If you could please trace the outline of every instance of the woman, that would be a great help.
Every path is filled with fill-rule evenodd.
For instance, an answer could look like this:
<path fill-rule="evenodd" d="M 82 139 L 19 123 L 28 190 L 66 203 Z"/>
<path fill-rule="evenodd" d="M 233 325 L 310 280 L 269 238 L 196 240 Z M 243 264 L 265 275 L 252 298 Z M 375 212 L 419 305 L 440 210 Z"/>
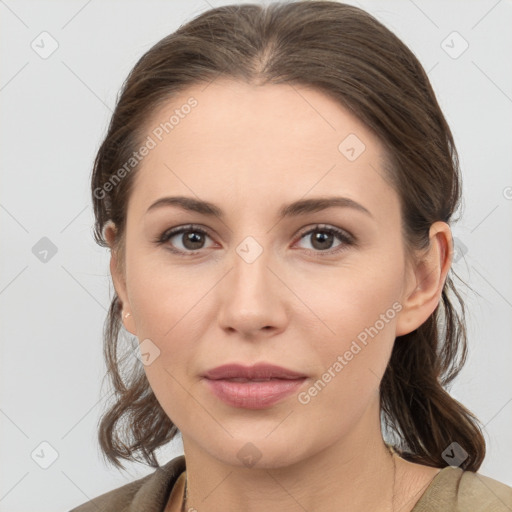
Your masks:
<path fill-rule="evenodd" d="M 108 460 L 122 468 L 121 459 L 146 461 L 156 472 L 83 504 L 74 511 L 104 510 L 205 511 L 337 511 L 509 510 L 512 506 L 512 487 L 477 473 L 485 455 L 485 443 L 477 418 L 442 388 L 458 374 L 466 356 L 464 306 L 450 275 L 453 250 L 450 222 L 460 200 L 460 173 L 454 140 L 423 68 L 409 49 L 374 17 L 355 7 L 328 1 L 307 1 L 282 4 L 225 6 L 205 12 L 159 42 L 142 57 L 128 77 L 95 162 L 92 184 L 96 242 L 111 249 L 111 270 L 115 291 L 106 328 L 105 353 L 117 400 L 100 421 L 99 443 Z M 122 326 L 139 340 L 137 367 L 124 367 L 116 345 Z M 159 467 L 154 452 L 181 432 L 185 454 Z M 461 315 L 454 309 L 453 297 L 460 301 Z"/>

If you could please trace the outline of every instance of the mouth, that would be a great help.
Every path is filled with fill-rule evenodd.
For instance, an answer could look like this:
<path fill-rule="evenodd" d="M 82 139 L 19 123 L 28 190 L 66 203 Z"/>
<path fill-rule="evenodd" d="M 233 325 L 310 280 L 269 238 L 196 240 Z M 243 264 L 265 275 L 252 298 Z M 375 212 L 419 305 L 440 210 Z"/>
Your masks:
<path fill-rule="evenodd" d="M 276 404 L 292 394 L 297 392 L 306 380 L 306 377 L 297 379 L 273 379 L 259 380 L 217 379 L 215 380 L 205 379 L 210 391 L 218 398 L 228 405 L 235 407 L 249 409 L 262 409 L 270 407 Z"/>
<path fill-rule="evenodd" d="M 279 378 L 275 377 L 269 378 L 255 378 L 251 379 L 243 378 L 239 377 L 241 378 L 232 378 L 226 379 L 228 378 L 220 379 L 210 379 L 213 380 L 222 380 L 232 382 L 265 382 L 279 380 L 294 380 L 296 379 L 288 378 Z"/>
<path fill-rule="evenodd" d="M 237 379 L 243 379 L 255 381 L 261 381 L 273 379 L 282 379 L 286 380 L 303 378 L 307 377 L 305 374 L 286 368 L 268 363 L 260 363 L 250 366 L 245 366 L 240 364 L 230 363 L 209 370 L 203 374 L 203 377 L 213 380 L 224 379 L 224 380 Z"/>
<path fill-rule="evenodd" d="M 213 369 L 203 374 L 204 380 L 210 392 L 226 404 L 233 407 L 249 409 L 264 409 L 276 404 L 299 390 L 306 380 L 307 376 L 295 371 L 281 367 L 264 363 L 248 367 L 236 364 L 224 365 Z"/>

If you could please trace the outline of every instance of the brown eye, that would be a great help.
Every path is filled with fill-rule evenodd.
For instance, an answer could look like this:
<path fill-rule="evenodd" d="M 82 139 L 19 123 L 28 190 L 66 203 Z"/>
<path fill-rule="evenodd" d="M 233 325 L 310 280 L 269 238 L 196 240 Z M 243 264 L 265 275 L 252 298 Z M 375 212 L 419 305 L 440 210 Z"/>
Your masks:
<path fill-rule="evenodd" d="M 189 231 L 181 234 L 181 238 L 180 239 L 186 249 L 193 250 L 201 249 L 204 244 L 204 239 L 205 235 L 196 231 Z"/>
<path fill-rule="evenodd" d="M 309 239 L 312 249 L 307 252 L 327 252 L 331 254 L 347 248 L 347 246 L 353 245 L 354 241 L 353 237 L 343 231 L 333 227 L 316 226 L 316 227 L 302 234 L 300 239 Z M 333 245 L 336 239 L 340 241 L 333 249 Z"/>
<path fill-rule="evenodd" d="M 158 242 L 160 244 L 165 244 L 169 245 L 169 249 L 174 252 L 183 253 L 193 253 L 202 249 L 204 249 L 205 239 L 210 237 L 203 229 L 192 226 L 184 226 L 179 228 L 173 229 L 165 232 L 159 237 Z M 167 242 L 172 242 L 168 244 Z"/>

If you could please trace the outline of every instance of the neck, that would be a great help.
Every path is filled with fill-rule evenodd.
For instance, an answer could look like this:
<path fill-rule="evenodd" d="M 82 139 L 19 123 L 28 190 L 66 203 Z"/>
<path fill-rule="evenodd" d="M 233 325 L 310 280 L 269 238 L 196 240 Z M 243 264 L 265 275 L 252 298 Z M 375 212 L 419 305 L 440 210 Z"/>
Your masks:
<path fill-rule="evenodd" d="M 377 512 L 391 512 L 394 508 L 393 500 L 396 482 L 396 467 L 394 458 L 382 439 L 379 416 L 378 430 L 375 429 L 375 422 L 366 421 L 367 429 L 357 424 L 352 433 L 308 457 L 285 465 L 274 462 L 264 467 L 259 462 L 251 467 L 244 466 L 235 458 L 234 462 L 222 460 L 205 451 L 184 436 L 183 440 L 187 467 L 187 500 L 185 510 L 207 510 L 211 512 L 224 512 L 228 510 L 244 510 L 248 512 L 267 512 L 271 510 L 289 511 L 306 510 L 338 511 L 341 503 L 349 505 L 351 512 L 361 512 L 371 510 Z"/>

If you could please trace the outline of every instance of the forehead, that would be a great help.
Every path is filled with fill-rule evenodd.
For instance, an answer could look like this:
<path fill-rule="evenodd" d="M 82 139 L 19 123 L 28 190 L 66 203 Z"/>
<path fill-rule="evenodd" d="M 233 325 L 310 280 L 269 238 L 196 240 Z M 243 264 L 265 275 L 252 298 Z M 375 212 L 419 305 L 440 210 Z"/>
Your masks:
<path fill-rule="evenodd" d="M 396 208 L 398 197 L 383 177 L 384 151 L 379 139 L 343 106 L 320 91 L 303 86 L 284 84 L 257 86 L 226 79 L 217 79 L 211 83 L 191 86 L 170 100 L 153 113 L 143 132 L 153 141 L 152 148 L 143 159 L 137 172 L 134 201 L 142 208 L 167 193 L 194 195 L 206 200 L 213 196 L 223 202 L 237 202 L 236 207 L 260 206 L 291 201 L 307 195 L 343 195 L 362 203 L 373 204 L 382 210 Z"/>
<path fill-rule="evenodd" d="M 188 152 L 189 147 L 199 141 L 198 150 L 221 146 L 232 151 L 240 150 L 246 153 L 264 148 L 264 154 L 257 154 L 260 158 L 271 152 L 273 157 L 283 154 L 290 147 L 301 150 L 301 156 L 307 155 L 317 158 L 319 148 L 329 157 L 336 159 L 343 154 L 338 146 L 350 133 L 358 151 L 365 150 L 366 156 L 373 157 L 383 152 L 379 141 L 360 121 L 338 102 L 316 89 L 295 84 L 268 84 L 259 86 L 223 78 L 208 84 L 197 84 L 181 92 L 154 112 L 147 124 L 147 132 L 152 133 L 165 146 L 174 142 L 173 149 L 175 154 Z M 346 153 L 346 161 L 355 161 L 354 155 Z M 187 139 L 188 145 L 182 146 L 183 139 Z M 239 141 L 244 141 L 243 148 L 238 145 Z M 188 107 L 193 100 L 195 107 Z M 294 156 L 287 154 L 287 158 Z"/>

